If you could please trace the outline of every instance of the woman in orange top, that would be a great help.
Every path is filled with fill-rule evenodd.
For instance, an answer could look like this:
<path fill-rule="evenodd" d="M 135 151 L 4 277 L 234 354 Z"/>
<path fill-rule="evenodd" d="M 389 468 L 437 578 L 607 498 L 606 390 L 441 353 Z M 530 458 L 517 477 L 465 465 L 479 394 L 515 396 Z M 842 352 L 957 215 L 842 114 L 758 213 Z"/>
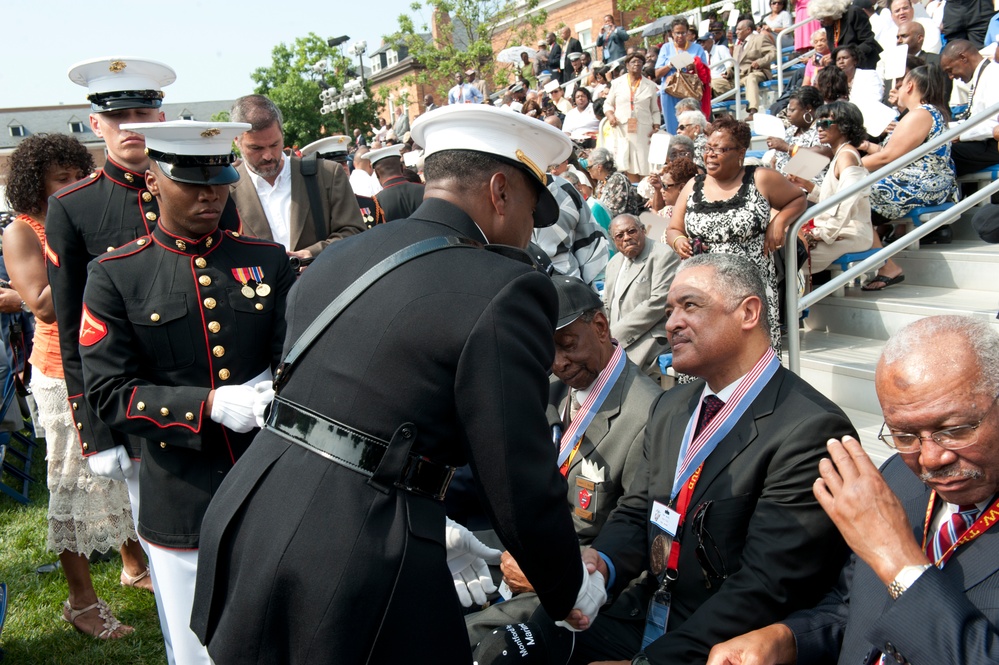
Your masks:
<path fill-rule="evenodd" d="M 89 554 L 120 547 L 123 561 L 121 584 L 152 590 L 150 575 L 137 540 L 125 483 L 93 475 L 82 455 L 67 397 L 54 312 L 46 270 L 45 219 L 49 196 L 92 172 L 95 163 L 85 147 L 74 138 L 59 134 L 26 137 L 9 158 L 6 191 L 7 203 L 20 214 L 3 232 L 3 255 L 12 283 L 35 316 L 36 325 L 30 362 L 34 371 L 30 385 L 37 404 L 39 424 L 44 428 L 47 452 L 49 500 L 47 548 L 57 552 L 69 586 L 69 597 L 63 607 L 63 617 L 81 632 L 103 639 L 115 639 L 131 633 L 133 629 L 117 621 L 103 600 L 97 597 L 89 571 Z"/>

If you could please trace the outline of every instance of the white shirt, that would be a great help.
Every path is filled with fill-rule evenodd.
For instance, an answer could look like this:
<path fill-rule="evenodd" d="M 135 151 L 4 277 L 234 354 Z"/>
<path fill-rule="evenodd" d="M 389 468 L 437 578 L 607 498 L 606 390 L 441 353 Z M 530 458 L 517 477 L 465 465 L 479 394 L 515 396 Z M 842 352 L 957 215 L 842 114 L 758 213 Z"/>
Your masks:
<path fill-rule="evenodd" d="M 574 107 L 565 114 L 565 118 L 562 129 L 564 133 L 577 140 L 581 140 L 587 138 L 587 132 L 597 132 L 599 125 L 599 121 L 596 117 L 591 104 L 583 111 L 579 111 L 577 107 Z"/>
<path fill-rule="evenodd" d="M 972 116 L 999 102 L 999 64 L 983 59 L 975 70 L 968 84 L 973 86 L 973 96 L 969 103 Z M 993 135 L 993 130 L 999 123 L 999 118 L 989 118 L 960 135 L 960 141 L 981 141 L 991 139 Z"/>
<path fill-rule="evenodd" d="M 360 168 L 356 168 L 349 177 L 349 181 L 353 192 L 357 195 L 371 197 L 378 193 L 382 188 L 376 176 L 370 175 Z"/>
<path fill-rule="evenodd" d="M 727 78 L 727 72 L 734 66 L 732 62 L 724 64 L 716 64 L 733 57 L 727 46 L 715 44 L 712 48 L 709 54 L 709 64 L 712 78 Z"/>
<path fill-rule="evenodd" d="M 290 228 L 291 186 L 291 176 L 290 159 L 282 157 L 283 166 L 276 178 L 273 186 L 265 179 L 248 168 L 247 171 L 253 183 L 270 228 L 273 240 L 282 245 L 287 249 L 291 249 Z"/>

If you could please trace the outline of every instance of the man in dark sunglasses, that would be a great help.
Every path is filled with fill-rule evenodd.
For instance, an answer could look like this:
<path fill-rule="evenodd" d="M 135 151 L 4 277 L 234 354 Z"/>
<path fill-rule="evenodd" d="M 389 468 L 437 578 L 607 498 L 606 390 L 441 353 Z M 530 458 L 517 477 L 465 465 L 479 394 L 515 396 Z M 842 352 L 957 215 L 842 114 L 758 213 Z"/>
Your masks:
<path fill-rule="evenodd" d="M 636 663 L 704 664 L 711 646 L 773 617 L 812 605 L 833 584 L 847 553 L 843 542 L 811 491 L 828 437 L 856 434 L 843 412 L 795 375 L 782 368 L 769 346 L 765 289 L 758 270 L 745 258 L 720 253 L 699 255 L 682 262 L 668 294 L 666 331 L 674 353 L 673 367 L 700 380 L 665 392 L 651 408 L 646 431 L 643 471 L 583 557 L 598 570 L 605 571 L 609 593 L 618 596 L 585 633 L 578 633 L 572 663 L 624 659 Z"/>

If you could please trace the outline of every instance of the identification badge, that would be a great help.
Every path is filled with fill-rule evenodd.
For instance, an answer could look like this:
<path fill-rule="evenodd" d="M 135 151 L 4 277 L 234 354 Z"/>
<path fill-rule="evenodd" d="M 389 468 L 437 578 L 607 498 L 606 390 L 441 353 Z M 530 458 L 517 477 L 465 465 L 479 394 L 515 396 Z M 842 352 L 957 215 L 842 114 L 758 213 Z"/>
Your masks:
<path fill-rule="evenodd" d="M 628 119 L 627 124 L 627 133 L 637 133 L 638 127 L 637 118 L 632 117 Z"/>
<path fill-rule="evenodd" d="M 669 615 L 671 598 L 669 592 L 663 591 L 657 591 L 650 601 L 648 608 L 643 636 L 642 647 L 642 652 L 652 643 L 661 637 L 665 634 Z"/>
<path fill-rule="evenodd" d="M 672 537 L 676 536 L 679 526 L 680 516 L 678 512 L 670 508 L 666 505 L 658 501 L 654 501 L 653 508 L 649 520 Z"/>

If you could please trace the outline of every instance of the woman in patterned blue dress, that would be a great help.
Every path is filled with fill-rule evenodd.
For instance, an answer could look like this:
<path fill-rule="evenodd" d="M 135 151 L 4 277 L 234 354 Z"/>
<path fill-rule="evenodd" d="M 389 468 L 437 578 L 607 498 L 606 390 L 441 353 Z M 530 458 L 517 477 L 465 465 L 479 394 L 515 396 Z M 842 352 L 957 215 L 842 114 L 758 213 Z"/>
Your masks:
<path fill-rule="evenodd" d="M 863 159 L 863 165 L 872 173 L 944 132 L 949 116 L 945 94 L 946 79 L 941 69 L 933 64 L 912 69 L 904 78 L 898 89 L 898 105 L 905 113 L 883 145 L 862 143 L 860 147 L 868 153 Z M 870 197 L 873 224 L 889 223 L 902 217 L 917 207 L 938 205 L 959 198 L 950 145 L 945 144 L 872 185 Z M 901 267 L 890 259 L 863 290 L 880 290 L 905 279 Z M 873 248 L 881 247 L 880 239 L 875 232 Z"/>

